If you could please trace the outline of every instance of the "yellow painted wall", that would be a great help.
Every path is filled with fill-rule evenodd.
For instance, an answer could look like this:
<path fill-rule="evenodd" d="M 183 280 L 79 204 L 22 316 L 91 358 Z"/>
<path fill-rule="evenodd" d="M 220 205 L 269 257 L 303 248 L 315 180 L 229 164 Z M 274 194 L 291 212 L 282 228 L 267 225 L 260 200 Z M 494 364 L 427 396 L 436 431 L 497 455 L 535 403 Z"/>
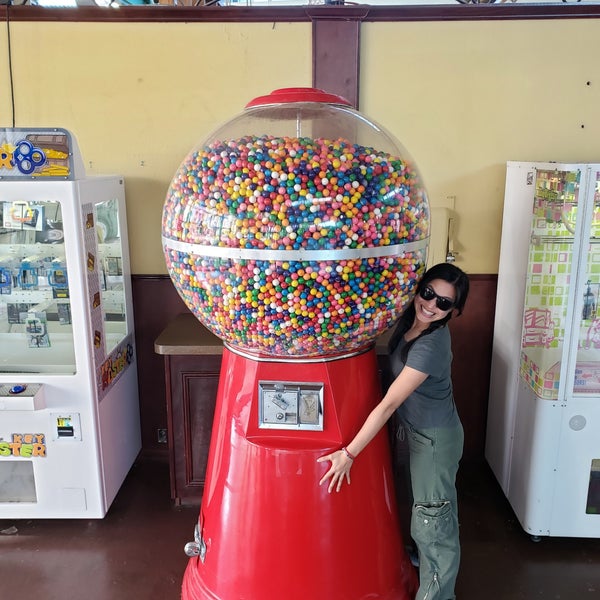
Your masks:
<path fill-rule="evenodd" d="M 471 273 L 497 273 L 505 164 L 509 160 L 600 161 L 600 20 L 363 23 L 361 27 L 360 110 L 395 134 L 415 159 L 426 182 L 433 206 L 454 205 L 457 221 L 458 264 Z M 77 137 L 89 174 L 119 173 L 125 176 L 133 273 L 140 274 L 166 274 L 160 243 L 161 208 L 171 177 L 187 152 L 216 126 L 241 111 L 248 100 L 280 87 L 311 85 L 311 23 L 108 23 L 12 22 L 11 31 L 17 126 L 60 126 L 71 130 Z M 5 26 L 0 32 L 0 126 L 11 126 L 6 31 Z"/>
<path fill-rule="evenodd" d="M 551 21 L 493 21 L 405 23 L 367 23 L 362 26 L 361 110 L 378 120 L 394 133 L 417 162 L 434 206 L 456 205 L 457 225 L 455 246 L 459 253 L 457 264 L 472 273 L 497 273 L 500 239 L 506 161 L 600 161 L 600 20 L 555 20 Z"/>
<path fill-rule="evenodd" d="M 125 178 L 132 271 L 136 274 L 165 274 L 166 269 L 161 246 L 161 213 L 168 186 L 179 164 L 193 147 L 219 125 L 241 111 L 249 100 L 279 87 L 310 86 L 312 79 L 312 43 L 310 23 L 291 24 L 287 23 L 108 23 L 12 22 L 11 33 L 17 127 L 39 126 L 67 128 L 77 137 L 88 175 L 120 173 Z M 0 27 L 0 127 L 11 126 L 6 27 Z M 293 47 L 293 58 L 281 49 Z"/>

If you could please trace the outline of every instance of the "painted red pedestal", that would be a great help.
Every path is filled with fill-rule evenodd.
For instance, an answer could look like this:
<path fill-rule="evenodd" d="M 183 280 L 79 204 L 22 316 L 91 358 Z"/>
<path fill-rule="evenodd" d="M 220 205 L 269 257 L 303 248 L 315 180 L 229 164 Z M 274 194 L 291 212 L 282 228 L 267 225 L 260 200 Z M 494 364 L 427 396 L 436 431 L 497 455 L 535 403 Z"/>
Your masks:
<path fill-rule="evenodd" d="M 381 395 L 375 349 L 343 359 L 312 362 L 261 361 L 239 355 L 225 348 L 203 499 L 199 517 L 197 540 L 202 555 L 190 559 L 183 579 L 182 600 L 412 600 L 417 588 L 416 574 L 406 555 L 398 521 L 388 439 L 384 428 L 358 457 L 351 471 L 352 484 L 330 494 L 318 482 L 330 465 L 316 460 L 349 442 Z M 265 382 L 323 383 L 323 431 L 265 429 L 259 428 L 258 383 Z"/>

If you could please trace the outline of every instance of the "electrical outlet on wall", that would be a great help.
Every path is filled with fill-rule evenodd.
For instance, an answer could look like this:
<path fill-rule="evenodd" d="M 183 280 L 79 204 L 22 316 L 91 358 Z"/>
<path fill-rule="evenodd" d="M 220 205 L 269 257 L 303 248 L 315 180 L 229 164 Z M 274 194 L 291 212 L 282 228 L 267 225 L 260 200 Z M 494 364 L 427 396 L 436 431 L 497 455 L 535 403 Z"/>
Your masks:
<path fill-rule="evenodd" d="M 167 429 L 162 428 L 158 428 L 160 429 L 157 429 L 157 439 L 158 443 L 167 443 Z"/>

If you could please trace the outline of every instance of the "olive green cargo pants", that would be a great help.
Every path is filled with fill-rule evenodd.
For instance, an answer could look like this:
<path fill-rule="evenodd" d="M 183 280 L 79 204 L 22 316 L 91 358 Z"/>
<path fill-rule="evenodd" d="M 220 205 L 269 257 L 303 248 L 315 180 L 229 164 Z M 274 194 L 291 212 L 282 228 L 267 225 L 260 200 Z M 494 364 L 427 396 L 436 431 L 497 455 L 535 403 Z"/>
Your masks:
<path fill-rule="evenodd" d="M 417 546 L 419 557 L 419 572 L 420 586 L 415 600 L 455 600 L 454 589 L 460 562 L 460 551 L 456 479 L 459 462 L 463 452 L 464 434 L 462 425 L 450 428 L 435 428 L 418 430 L 405 423 L 410 456 L 410 471 L 413 500 L 411 522 L 411 535 Z"/>

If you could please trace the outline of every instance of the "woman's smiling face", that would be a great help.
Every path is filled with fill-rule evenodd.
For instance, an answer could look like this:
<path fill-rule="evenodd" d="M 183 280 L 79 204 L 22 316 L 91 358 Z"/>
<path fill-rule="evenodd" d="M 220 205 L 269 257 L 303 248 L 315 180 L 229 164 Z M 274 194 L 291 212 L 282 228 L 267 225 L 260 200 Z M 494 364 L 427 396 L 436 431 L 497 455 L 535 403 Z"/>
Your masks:
<path fill-rule="evenodd" d="M 443 310 L 438 307 L 439 298 L 447 300 L 453 304 L 456 297 L 456 293 L 454 285 L 442 279 L 434 279 L 421 289 L 419 294 L 414 297 L 414 303 L 416 319 L 426 326 L 433 322 L 444 318 L 452 308 L 451 305 L 447 310 Z M 424 293 L 427 298 L 428 287 L 434 294 L 427 301 L 423 296 Z"/>

